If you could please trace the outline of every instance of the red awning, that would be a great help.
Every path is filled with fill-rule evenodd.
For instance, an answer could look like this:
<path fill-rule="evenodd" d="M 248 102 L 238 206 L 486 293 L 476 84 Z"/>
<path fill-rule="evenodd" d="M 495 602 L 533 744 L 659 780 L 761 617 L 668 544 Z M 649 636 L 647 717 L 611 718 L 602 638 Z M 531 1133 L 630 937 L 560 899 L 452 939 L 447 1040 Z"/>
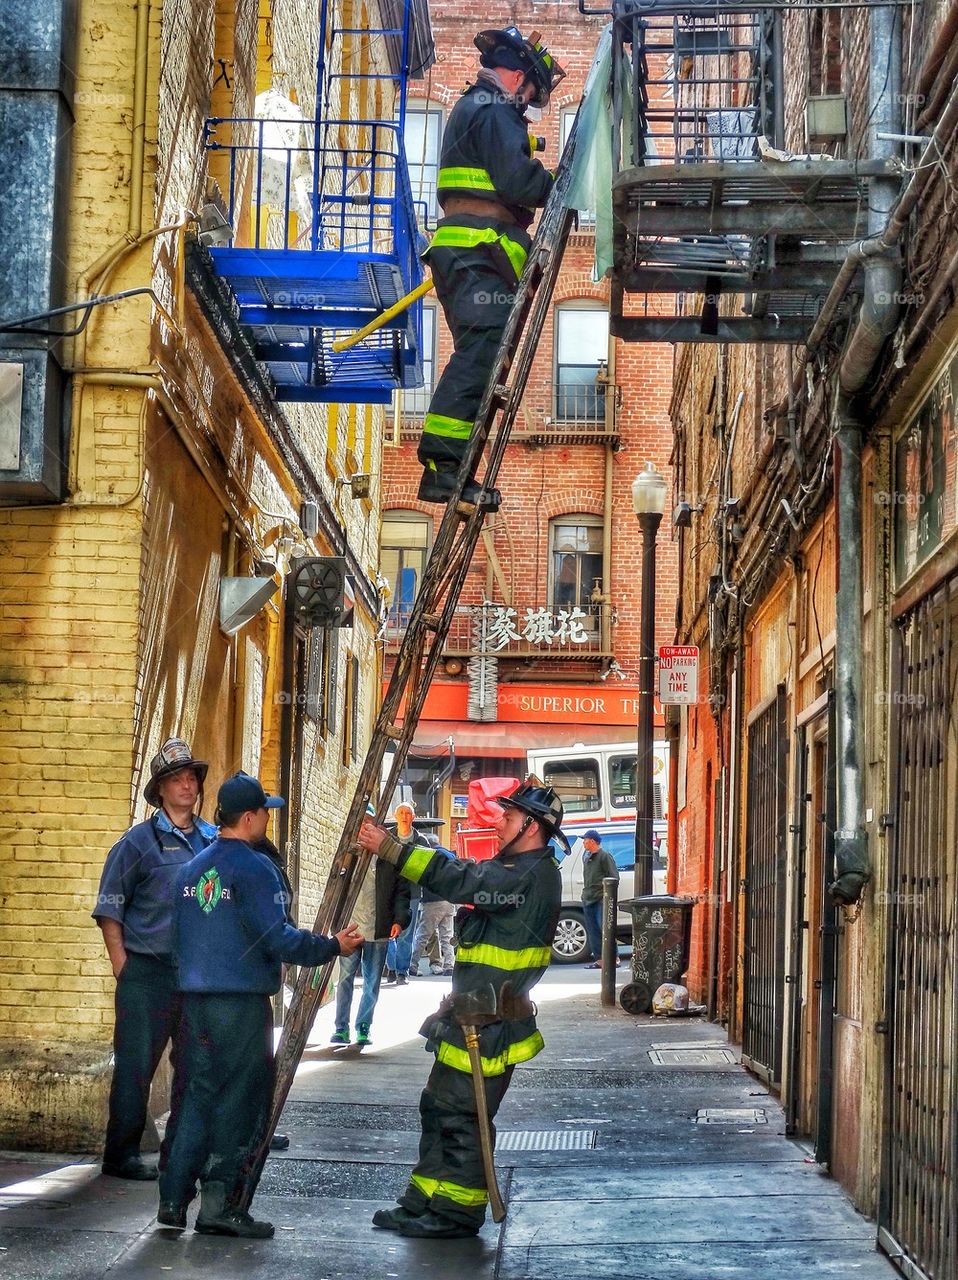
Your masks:
<path fill-rule="evenodd" d="M 558 748 L 579 745 L 585 746 L 630 740 L 632 736 L 624 726 L 543 724 L 500 722 L 489 723 L 429 720 L 420 722 L 411 749 L 412 754 L 436 755 L 448 737 L 453 737 L 456 757 L 484 757 L 523 758 L 529 748 Z"/>

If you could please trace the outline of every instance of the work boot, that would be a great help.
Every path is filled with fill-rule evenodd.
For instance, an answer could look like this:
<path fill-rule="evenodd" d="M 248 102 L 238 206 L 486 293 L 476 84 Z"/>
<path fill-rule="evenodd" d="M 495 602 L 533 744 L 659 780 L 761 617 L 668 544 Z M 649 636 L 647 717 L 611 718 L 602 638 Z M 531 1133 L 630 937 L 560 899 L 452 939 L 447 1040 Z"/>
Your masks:
<path fill-rule="evenodd" d="M 432 470 L 425 467 L 417 494 L 419 501 L 445 504 L 455 494 L 457 471 Z M 493 512 L 498 510 L 501 503 L 501 492 L 497 489 L 484 490 L 475 480 L 469 480 L 465 483 L 461 496 L 461 501 L 480 506 L 484 511 Z"/>
<path fill-rule="evenodd" d="M 157 1216 L 157 1222 L 160 1226 L 182 1230 L 186 1229 L 187 1221 L 187 1212 L 186 1207 L 175 1202 L 160 1200 Z"/>
<path fill-rule="evenodd" d="M 214 1234 L 253 1239 L 268 1239 L 274 1236 L 274 1227 L 272 1223 L 255 1219 L 246 1211 L 227 1205 L 225 1184 L 221 1182 L 210 1182 L 202 1184 L 202 1195 L 200 1212 L 194 1225 L 195 1231 L 202 1234 Z"/>
<path fill-rule="evenodd" d="M 109 1176 L 127 1180 L 141 1181 L 156 1180 L 158 1176 L 158 1170 L 156 1166 L 145 1162 L 139 1154 L 130 1156 L 118 1163 L 104 1161 L 102 1168 L 102 1174 Z"/>
<path fill-rule="evenodd" d="M 384 985 L 390 985 L 396 982 L 397 975 L 395 970 L 387 968 L 384 970 L 383 981 Z"/>
<path fill-rule="evenodd" d="M 413 1214 L 402 1206 L 398 1206 L 392 1209 L 380 1209 L 375 1212 L 372 1219 L 373 1226 L 392 1231 L 401 1231 L 402 1227 L 408 1223 L 415 1221 L 418 1216 Z"/>
<path fill-rule="evenodd" d="M 412 1218 L 397 1228 L 404 1237 L 449 1239 L 471 1237 L 478 1234 L 480 1226 L 467 1225 L 442 1216 L 428 1209 L 424 1214 Z"/>
<path fill-rule="evenodd" d="M 396 978 L 396 986 L 407 985 L 408 981 L 408 977 L 407 974 L 399 972 Z"/>

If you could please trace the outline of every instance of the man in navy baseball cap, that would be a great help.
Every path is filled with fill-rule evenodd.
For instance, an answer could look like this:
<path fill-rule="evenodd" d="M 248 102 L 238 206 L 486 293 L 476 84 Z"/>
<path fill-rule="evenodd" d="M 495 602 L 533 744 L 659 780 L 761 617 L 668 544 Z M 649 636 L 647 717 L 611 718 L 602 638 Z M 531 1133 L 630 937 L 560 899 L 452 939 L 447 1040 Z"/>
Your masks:
<path fill-rule="evenodd" d="M 223 815 L 235 818 L 247 813 L 281 808 L 285 806 L 285 801 L 282 797 L 271 796 L 267 794 L 258 779 L 240 770 L 222 784 L 217 795 L 217 811 L 216 819 L 219 824 L 229 826 L 235 825 L 224 821 Z"/>

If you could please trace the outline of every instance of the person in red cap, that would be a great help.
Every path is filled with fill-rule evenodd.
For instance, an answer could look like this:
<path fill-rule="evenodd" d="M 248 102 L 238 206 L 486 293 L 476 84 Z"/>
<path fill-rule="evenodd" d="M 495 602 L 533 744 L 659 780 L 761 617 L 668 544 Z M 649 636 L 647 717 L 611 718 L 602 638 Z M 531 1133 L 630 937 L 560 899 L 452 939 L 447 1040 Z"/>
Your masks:
<path fill-rule="evenodd" d="M 101 929 L 116 982 L 113 1074 L 102 1168 L 104 1174 L 131 1180 L 156 1179 L 158 1166 L 141 1159 L 140 1146 L 147 1118 L 151 1083 L 165 1048 L 172 1041 L 171 1060 L 173 1071 L 170 1114 L 160 1152 L 160 1166 L 164 1164 L 175 1133 L 183 1087 L 180 1059 L 180 1004 L 172 955 L 172 937 L 175 882 L 180 869 L 213 840 L 217 831 L 199 816 L 208 762 L 194 758 L 187 742 L 170 737 L 152 760 L 143 798 L 157 811 L 147 820 L 136 824 L 109 850 L 92 915 Z"/>

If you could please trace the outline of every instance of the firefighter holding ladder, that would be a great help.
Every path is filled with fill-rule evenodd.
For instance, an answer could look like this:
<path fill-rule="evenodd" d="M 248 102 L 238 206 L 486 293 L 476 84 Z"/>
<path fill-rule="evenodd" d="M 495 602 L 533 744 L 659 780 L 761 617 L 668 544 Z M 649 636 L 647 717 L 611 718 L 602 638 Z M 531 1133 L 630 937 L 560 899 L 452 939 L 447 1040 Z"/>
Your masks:
<path fill-rule="evenodd" d="M 564 808 L 554 790 L 532 779 L 499 801 L 503 812 L 495 825 L 500 849 L 494 858 L 481 862 L 450 860 L 443 851 L 400 844 L 367 817 L 359 832 L 359 845 L 395 865 L 402 876 L 471 909 L 461 912 L 457 928 L 459 939 L 451 993 L 421 1030 L 436 1058 L 420 1100 L 421 1132 L 419 1160 L 396 1208 L 376 1211 L 373 1224 L 409 1237 L 448 1238 L 474 1236 L 481 1228 L 489 1202 L 496 1222 L 505 1216 L 493 1166 L 494 1132 L 492 1121 L 511 1081 L 515 1066 L 536 1056 L 544 1046 L 529 993 L 547 969 L 561 903 L 561 878 L 548 842 L 554 837 L 565 843 L 560 830 Z"/>

